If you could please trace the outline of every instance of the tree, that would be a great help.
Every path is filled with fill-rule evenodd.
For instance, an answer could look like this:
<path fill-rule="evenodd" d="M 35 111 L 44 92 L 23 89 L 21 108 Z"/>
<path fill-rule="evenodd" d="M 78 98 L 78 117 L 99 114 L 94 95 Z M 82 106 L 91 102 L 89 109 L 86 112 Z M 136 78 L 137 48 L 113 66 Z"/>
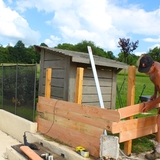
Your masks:
<path fill-rule="evenodd" d="M 112 51 L 107 51 L 106 56 L 106 58 L 112 59 L 116 59 L 116 58 L 113 53 Z"/>
<path fill-rule="evenodd" d="M 40 46 L 48 47 L 49 46 L 44 43 L 41 43 Z"/>
<path fill-rule="evenodd" d="M 8 52 L 8 48 L 4 48 L 1 44 L 0 49 L 0 63 L 7 63 L 9 58 L 7 57 L 9 56 Z"/>
<path fill-rule="evenodd" d="M 64 43 L 62 44 L 58 44 L 55 48 L 69 50 L 74 51 L 74 45 L 68 43 Z"/>
<path fill-rule="evenodd" d="M 127 64 L 127 59 L 128 55 L 132 52 L 138 47 L 139 41 L 138 40 L 135 42 L 130 42 L 130 41 L 129 37 L 128 39 L 123 38 L 119 38 L 119 43 L 118 41 L 119 46 L 117 46 L 121 48 L 121 51 L 124 55 L 124 59 Z"/>
<path fill-rule="evenodd" d="M 64 49 L 68 50 L 81 52 L 88 53 L 87 46 L 91 46 L 92 50 L 94 55 L 97 55 L 102 57 L 109 58 L 113 59 L 114 58 L 113 53 L 108 52 L 110 53 L 108 53 L 101 48 L 96 46 L 94 43 L 95 42 L 89 41 L 83 40 L 83 41 L 74 45 L 66 43 L 62 44 L 58 44 L 55 48 Z"/>
<path fill-rule="evenodd" d="M 26 50 L 24 43 L 20 40 L 15 44 L 14 49 L 13 55 L 14 55 L 16 59 L 16 63 L 26 63 L 27 59 Z"/>
<path fill-rule="evenodd" d="M 160 48 L 159 47 L 155 47 L 155 48 L 149 50 L 148 54 L 155 60 L 159 62 L 160 62 Z"/>

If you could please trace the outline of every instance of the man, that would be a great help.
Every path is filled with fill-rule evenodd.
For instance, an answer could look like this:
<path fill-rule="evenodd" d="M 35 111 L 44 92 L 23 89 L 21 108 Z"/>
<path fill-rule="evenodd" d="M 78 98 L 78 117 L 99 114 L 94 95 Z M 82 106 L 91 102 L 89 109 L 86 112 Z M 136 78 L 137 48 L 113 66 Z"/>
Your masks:
<path fill-rule="evenodd" d="M 144 103 L 144 106 L 142 110 L 144 112 L 148 111 L 152 109 L 156 106 L 156 104 L 160 103 L 160 63 L 153 60 L 152 57 L 145 55 L 143 55 L 140 60 L 139 62 L 138 71 L 142 73 L 149 75 L 151 81 L 153 82 L 154 86 L 154 94 L 151 96 L 150 101 Z M 145 157 L 146 159 L 150 160 L 154 160 L 158 158 L 160 158 L 160 110 L 159 108 L 157 119 L 158 130 L 157 137 L 158 144 L 157 145 L 154 152 L 150 154 L 146 154 Z"/>

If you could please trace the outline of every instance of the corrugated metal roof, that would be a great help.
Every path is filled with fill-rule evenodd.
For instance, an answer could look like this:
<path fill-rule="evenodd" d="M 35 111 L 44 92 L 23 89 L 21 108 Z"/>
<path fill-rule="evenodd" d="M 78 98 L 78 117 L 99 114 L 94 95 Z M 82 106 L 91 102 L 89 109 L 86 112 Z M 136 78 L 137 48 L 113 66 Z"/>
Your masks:
<path fill-rule="evenodd" d="M 54 53 L 55 52 L 59 54 L 66 55 L 66 56 L 70 56 L 72 60 L 72 62 L 82 63 L 86 64 L 90 64 L 89 54 L 87 53 L 79 52 L 75 51 L 63 50 L 64 49 L 51 48 L 43 46 L 39 46 L 35 45 L 34 48 L 35 46 L 35 51 L 41 52 L 41 50 L 47 50 Z M 120 69 L 124 69 L 128 68 L 128 65 L 124 63 L 114 60 L 109 59 L 102 57 L 94 55 L 95 66 L 96 65 L 100 66 L 104 66 Z"/>

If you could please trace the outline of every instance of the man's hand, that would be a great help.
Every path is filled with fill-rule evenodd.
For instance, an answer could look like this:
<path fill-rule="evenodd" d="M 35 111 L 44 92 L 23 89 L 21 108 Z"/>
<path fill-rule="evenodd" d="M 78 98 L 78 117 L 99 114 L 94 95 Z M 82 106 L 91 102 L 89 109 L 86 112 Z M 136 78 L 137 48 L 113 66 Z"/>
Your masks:
<path fill-rule="evenodd" d="M 150 110 L 155 106 L 152 105 L 152 101 L 148 101 L 150 102 L 143 102 L 144 105 L 142 109 L 142 112 L 146 112 Z"/>

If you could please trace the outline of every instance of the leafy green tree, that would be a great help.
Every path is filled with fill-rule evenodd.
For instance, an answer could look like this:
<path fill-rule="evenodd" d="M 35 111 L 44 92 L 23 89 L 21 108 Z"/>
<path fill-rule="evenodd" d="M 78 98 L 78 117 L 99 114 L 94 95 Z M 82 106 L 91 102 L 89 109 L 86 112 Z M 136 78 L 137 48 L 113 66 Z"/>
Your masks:
<path fill-rule="evenodd" d="M 106 54 L 106 58 L 113 59 L 113 60 L 116 59 L 116 58 L 113 53 L 112 51 L 108 51 Z"/>
<path fill-rule="evenodd" d="M 48 47 L 45 43 L 41 43 L 40 46 Z"/>
<path fill-rule="evenodd" d="M 61 49 L 74 51 L 74 45 L 68 43 L 64 43 L 62 44 L 58 44 L 55 48 Z"/>
<path fill-rule="evenodd" d="M 148 54 L 155 60 L 159 62 L 160 62 L 160 48 L 159 47 L 155 47 L 155 48 L 149 50 Z"/>
<path fill-rule="evenodd" d="M 93 53 L 94 55 L 96 52 L 96 47 L 94 43 L 95 42 L 89 41 L 84 40 L 84 41 L 81 42 L 76 44 L 75 47 L 75 51 L 83 52 L 88 53 L 88 51 L 87 46 L 91 46 Z"/>
<path fill-rule="evenodd" d="M 29 64 L 32 64 L 39 63 L 40 59 L 40 53 L 39 52 L 35 52 L 34 49 L 34 47 L 32 46 L 28 46 L 30 47 L 26 48 L 26 53 L 27 59 L 26 57 L 27 61 L 25 61 Z"/>
<path fill-rule="evenodd" d="M 54 48 L 64 49 L 68 50 L 81 52 L 88 53 L 88 51 L 87 46 L 91 46 L 92 50 L 94 55 L 102 56 L 102 57 L 114 59 L 113 53 L 109 52 L 108 53 L 101 48 L 96 46 L 94 43 L 95 42 L 89 41 L 87 41 L 85 40 L 81 42 L 74 45 L 66 43 L 60 44 L 59 44 Z"/>
<path fill-rule="evenodd" d="M 3 47 L 1 44 L 0 49 L 0 63 L 7 63 L 9 60 L 8 61 L 9 57 L 8 59 L 9 54 L 8 53 L 8 49 Z"/>
<path fill-rule="evenodd" d="M 23 42 L 19 40 L 14 47 L 14 53 L 13 53 L 16 59 L 16 63 L 26 63 L 27 61 L 26 49 L 24 43 Z"/>

